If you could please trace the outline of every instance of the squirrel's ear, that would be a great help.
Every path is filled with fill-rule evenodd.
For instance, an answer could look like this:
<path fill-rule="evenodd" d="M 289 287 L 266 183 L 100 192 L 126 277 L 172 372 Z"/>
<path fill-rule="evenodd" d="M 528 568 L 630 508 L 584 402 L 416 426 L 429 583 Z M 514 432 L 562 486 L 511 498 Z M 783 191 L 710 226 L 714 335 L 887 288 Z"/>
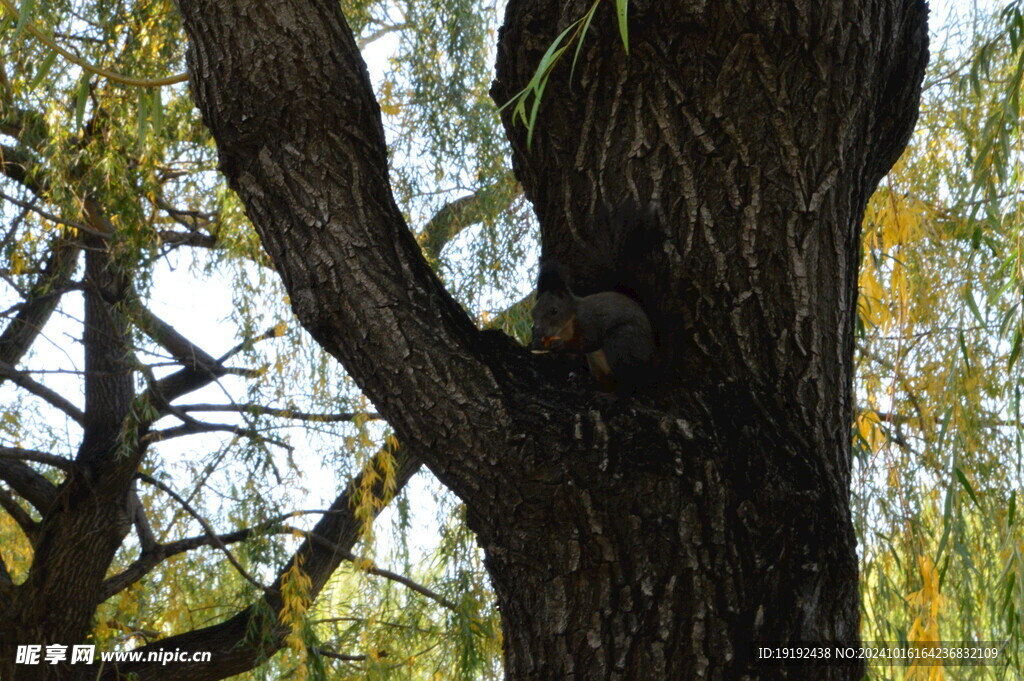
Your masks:
<path fill-rule="evenodd" d="M 568 292 L 569 288 L 569 282 L 567 273 L 562 265 L 555 261 L 541 262 L 536 289 L 538 293 L 545 293 L 549 292 L 553 293 Z"/>

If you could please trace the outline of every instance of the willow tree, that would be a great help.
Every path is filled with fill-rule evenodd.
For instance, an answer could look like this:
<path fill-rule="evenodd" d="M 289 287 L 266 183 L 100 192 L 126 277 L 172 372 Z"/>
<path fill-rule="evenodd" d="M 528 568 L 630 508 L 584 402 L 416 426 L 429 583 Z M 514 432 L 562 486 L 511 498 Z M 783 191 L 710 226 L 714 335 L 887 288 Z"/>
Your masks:
<path fill-rule="evenodd" d="M 504 112 L 515 171 L 540 221 L 543 253 L 567 264 L 581 293 L 617 285 L 633 289 L 659 333 L 662 382 L 645 395 L 609 406 L 543 368 L 506 338 L 480 333 L 432 273 L 392 197 L 380 111 L 352 34 L 335 4 L 295 1 L 271 6 L 244 0 L 210 3 L 182 0 L 194 97 L 217 143 L 221 168 L 246 207 L 300 320 L 318 342 L 340 360 L 418 459 L 463 500 L 487 562 L 503 618 L 506 674 L 511 679 L 769 678 L 784 672 L 754 665 L 748 646 L 755 641 L 854 641 L 858 638 L 857 567 L 849 504 L 854 322 L 861 218 L 869 195 L 902 151 L 913 126 L 927 53 L 924 2 L 628 3 L 628 54 L 620 46 L 614 6 L 602 2 L 586 32 L 573 70 L 564 62 L 551 70 L 531 136 Z M 499 38 L 494 98 L 502 105 L 527 86 L 557 35 L 585 13 L 586 4 L 512 0 Z M 859 670 L 834 665 L 789 669 L 789 678 L 854 678 Z"/>
<path fill-rule="evenodd" d="M 184 84 L 184 43 L 180 15 L 164 0 L 118 3 L 60 0 L 50 3 L 13 3 L 0 1 L 0 252 L 0 396 L 0 674 L 4 679 L 96 677 L 101 665 L 60 663 L 16 664 L 17 646 L 95 644 L 100 653 L 141 645 L 211 651 L 212 662 L 190 669 L 150 662 L 129 670 L 146 678 L 222 678 L 258 666 L 287 644 L 311 648 L 310 666 L 332 652 L 342 668 L 386 646 L 392 660 L 413 657 L 445 672 L 463 659 L 488 658 L 472 668 L 497 667 L 492 609 L 472 592 L 484 592 L 482 571 L 457 555 L 417 593 L 388 573 L 397 591 L 380 588 L 383 571 L 370 569 L 371 551 L 355 540 L 420 463 L 390 446 L 372 409 L 287 312 L 280 284 L 234 198 L 215 174 L 216 154 Z M 442 251 L 461 229 L 486 218 L 480 256 L 460 264 L 487 271 L 495 251 L 529 225 L 517 217 L 489 219 L 518 195 L 494 136 L 497 120 L 484 86 L 476 97 L 451 96 L 452 82 L 474 86 L 490 72 L 484 41 L 489 19 L 474 1 L 410 6 L 400 22 L 388 19 L 389 3 L 352 1 L 343 7 L 365 46 L 403 29 L 393 68 L 411 76 L 382 84 L 382 102 L 416 132 L 417 168 L 396 174 L 404 209 L 418 217 L 424 253 L 466 292 L 473 290 Z M 165 279 L 171 269 L 206 282 L 206 294 L 245 302 L 215 313 L 199 304 L 184 317 L 165 313 L 186 303 L 187 290 L 166 290 Z M 460 132 L 460 161 L 443 163 L 455 180 L 443 183 L 423 150 L 449 143 L 426 111 L 443 107 Z M 402 643 L 372 627 L 383 602 L 399 603 Z M 425 66 L 437 50 L 455 61 L 443 83 Z M 355 626 L 308 622 L 338 614 L 339 602 L 360 620 Z M 421 189 L 418 172 L 431 176 L 432 203 L 409 198 Z M 305 611 L 305 602 L 317 595 L 334 609 L 328 612 Z M 294 658 L 280 655 L 263 673 L 294 665 Z M 452 14 L 463 21 L 457 37 L 447 30 Z M 447 645 L 469 630 L 467 647 Z M 396 134 L 397 155 L 411 140 Z M 106 674 L 128 673 L 106 664 Z M 314 483 L 302 469 L 315 466 Z"/>

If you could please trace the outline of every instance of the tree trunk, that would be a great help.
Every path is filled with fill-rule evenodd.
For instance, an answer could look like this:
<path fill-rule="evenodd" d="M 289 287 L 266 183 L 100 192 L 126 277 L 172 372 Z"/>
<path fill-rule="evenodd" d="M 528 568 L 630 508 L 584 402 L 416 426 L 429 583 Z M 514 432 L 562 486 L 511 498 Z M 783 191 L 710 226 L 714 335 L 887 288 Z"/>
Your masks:
<path fill-rule="evenodd" d="M 514 167 L 541 221 L 544 253 L 567 264 L 582 293 L 617 286 L 634 291 L 659 332 L 662 383 L 634 399 L 607 405 L 501 337 L 477 333 L 426 265 L 391 196 L 379 110 L 350 31 L 333 3 L 179 0 L 190 42 L 193 92 L 220 149 L 221 163 L 282 276 L 299 319 L 345 366 L 390 422 L 437 476 L 465 501 L 494 583 L 504 623 L 506 671 L 510 680 L 854 679 L 861 669 L 829 665 L 783 668 L 755 664 L 750 655 L 753 642 L 855 642 L 858 637 L 857 564 L 849 506 L 852 358 L 861 214 L 869 195 L 905 145 L 914 121 L 926 56 L 925 5 L 920 0 L 630 3 L 629 56 L 619 42 L 611 2 L 602 7 L 588 32 L 571 84 L 568 63 L 557 66 L 548 85 L 531 148 L 506 109 Z M 510 1 L 500 41 L 494 96 L 502 104 L 524 86 L 557 33 L 584 13 L 590 2 Z"/>
<path fill-rule="evenodd" d="M 505 108 L 515 170 L 541 221 L 544 254 L 568 264 L 583 293 L 619 285 L 635 291 L 661 335 L 668 401 L 698 432 L 678 481 L 629 473 L 611 483 L 601 469 L 567 490 L 557 504 L 574 510 L 580 527 L 611 537 L 577 556 L 578 528 L 561 528 L 551 561 L 562 568 L 542 592 L 552 608 L 503 608 L 522 613 L 527 626 L 508 630 L 510 678 L 561 678 L 591 659 L 583 678 L 730 678 L 772 676 L 782 670 L 749 666 L 750 641 L 857 641 L 858 635 L 857 561 L 849 505 L 853 351 L 861 215 L 873 189 L 901 153 L 916 119 L 920 84 L 927 58 L 926 7 L 921 1 L 791 2 L 630 3 L 629 56 L 620 44 L 611 2 L 597 14 L 570 83 L 568 68 L 554 70 L 531 142 Z M 508 5 L 492 95 L 502 105 L 527 83 L 548 44 L 589 4 L 512 0 Z M 559 628 L 579 632 L 566 657 L 553 644 L 542 657 L 517 632 L 546 631 L 554 643 Z M 857 668 L 807 667 L 790 670 L 790 678 L 860 678 Z M 599 585 L 600 616 L 572 597 L 581 582 Z M 502 598 L 519 603 L 514 586 Z M 524 575 L 513 575 L 511 585 L 529 582 Z"/>
<path fill-rule="evenodd" d="M 124 453 L 121 431 L 134 394 L 133 370 L 127 359 L 131 352 L 126 319 L 113 303 L 122 299 L 127 286 L 105 244 L 97 238 L 86 242 L 85 271 L 85 313 L 83 337 L 86 375 L 83 437 L 74 466 L 68 470 L 65 481 L 55 489 L 50 505 L 38 509 L 43 517 L 33 538 L 33 562 L 26 581 L 11 593 L 0 628 L 0 677 L 28 681 L 36 679 L 70 678 L 73 668 L 67 663 L 14 666 L 17 645 L 69 645 L 84 641 L 92 627 L 94 615 L 100 601 L 100 587 L 114 555 L 131 528 L 130 483 L 138 464 L 138 457 Z M 94 202 L 86 201 L 91 222 L 98 225 L 100 217 Z"/>

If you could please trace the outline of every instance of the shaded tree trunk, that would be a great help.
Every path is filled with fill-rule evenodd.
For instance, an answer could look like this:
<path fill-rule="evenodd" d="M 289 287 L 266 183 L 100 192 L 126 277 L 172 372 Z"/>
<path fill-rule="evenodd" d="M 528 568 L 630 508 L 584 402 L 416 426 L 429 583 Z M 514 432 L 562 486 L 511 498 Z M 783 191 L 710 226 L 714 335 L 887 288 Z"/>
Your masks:
<path fill-rule="evenodd" d="M 630 3 L 630 56 L 620 46 L 610 3 L 596 17 L 571 84 L 566 63 L 553 72 L 531 149 L 523 131 L 506 118 L 516 172 L 541 221 L 544 253 L 566 262 L 582 293 L 620 285 L 635 291 L 660 334 L 663 384 L 636 399 L 607 406 L 582 386 L 565 382 L 507 339 L 477 332 L 427 266 L 391 195 L 380 114 L 353 37 L 334 3 L 179 0 L 189 37 L 195 98 L 217 141 L 223 170 L 241 198 L 287 286 L 297 316 L 321 344 L 340 359 L 400 435 L 464 502 L 488 563 L 502 613 L 508 679 L 853 679 L 860 669 L 826 665 L 785 668 L 756 665 L 749 655 L 752 642 L 852 642 L 858 639 L 857 564 L 849 504 L 853 353 L 860 219 L 869 195 L 904 147 L 914 122 L 927 51 L 924 3 L 919 0 Z M 524 86 L 552 39 L 590 3 L 510 0 L 500 42 L 494 96 L 501 104 Z"/>
<path fill-rule="evenodd" d="M 853 346 L 861 217 L 870 193 L 903 149 L 916 118 L 920 84 L 927 58 L 924 2 L 797 2 L 630 3 L 630 56 L 618 43 L 611 3 L 598 16 L 573 83 L 564 69 L 554 73 L 531 145 L 505 109 L 516 171 L 542 222 L 543 253 L 568 263 L 584 292 L 623 284 L 637 292 L 661 333 L 663 361 L 671 373 L 668 402 L 698 430 L 676 486 L 663 475 L 629 475 L 613 483 L 598 469 L 582 484 L 597 521 L 592 526 L 617 538 L 605 560 L 593 545 L 590 563 L 611 562 L 599 658 L 587 678 L 736 678 L 752 672 L 745 660 L 751 641 L 855 641 L 858 637 L 857 565 L 849 505 Z M 525 0 L 508 4 L 493 95 L 502 104 L 527 82 L 547 45 L 583 7 Z M 812 679 L 859 677 L 856 669 L 806 667 L 791 676 Z M 544 667 L 512 647 L 513 678 L 530 677 Z M 585 613 L 568 625 L 594 636 Z M 555 563 L 565 566 L 588 560 L 567 554 Z M 587 658 L 585 641 L 579 640 L 575 656 Z M 541 622 L 553 620 L 541 607 Z"/>

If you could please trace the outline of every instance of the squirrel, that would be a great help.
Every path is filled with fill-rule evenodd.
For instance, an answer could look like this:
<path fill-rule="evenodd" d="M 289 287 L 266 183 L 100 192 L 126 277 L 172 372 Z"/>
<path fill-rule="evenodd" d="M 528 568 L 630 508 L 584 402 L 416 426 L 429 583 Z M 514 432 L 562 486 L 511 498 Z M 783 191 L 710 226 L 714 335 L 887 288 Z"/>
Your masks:
<path fill-rule="evenodd" d="M 541 264 L 536 290 L 537 296 L 532 312 L 532 339 L 531 348 L 534 353 L 563 352 L 586 355 L 589 368 L 604 392 L 629 395 L 651 378 L 655 348 L 653 332 L 649 319 L 638 303 L 626 295 L 613 291 L 605 291 L 578 298 L 572 291 L 564 268 L 555 261 Z"/>

